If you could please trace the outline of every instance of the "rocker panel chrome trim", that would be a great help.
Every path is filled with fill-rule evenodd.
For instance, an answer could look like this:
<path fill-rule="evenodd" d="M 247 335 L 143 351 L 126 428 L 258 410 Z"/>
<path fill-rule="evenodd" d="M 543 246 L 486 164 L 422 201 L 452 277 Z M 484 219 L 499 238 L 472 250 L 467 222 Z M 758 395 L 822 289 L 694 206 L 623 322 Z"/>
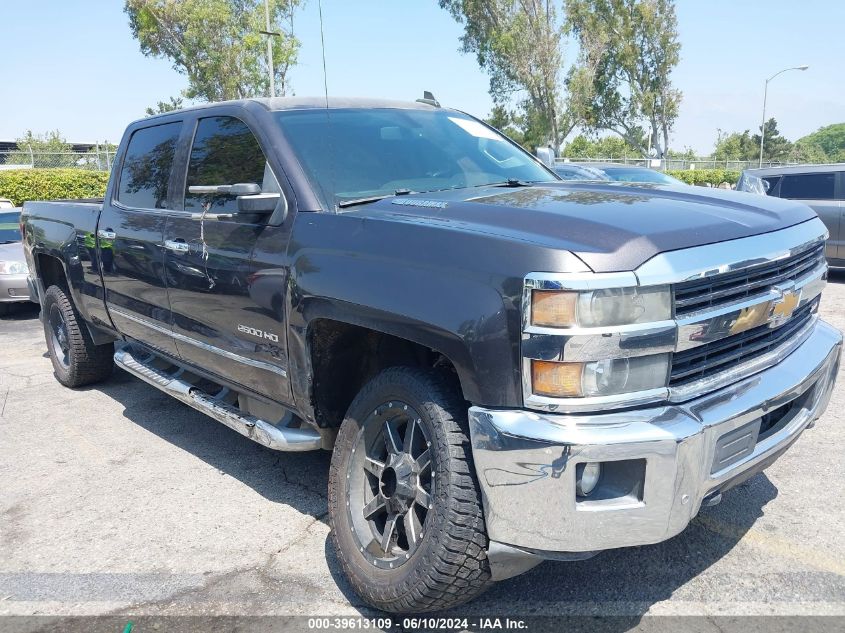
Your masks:
<path fill-rule="evenodd" d="M 278 427 L 266 421 L 241 411 L 229 404 L 215 398 L 175 376 L 169 375 L 139 360 L 127 348 L 116 350 L 114 360 L 117 366 L 178 400 L 220 422 L 244 436 L 273 450 L 296 452 L 321 449 L 323 445 L 322 437 L 316 430 L 307 427 L 299 428 Z"/>
<path fill-rule="evenodd" d="M 176 340 L 222 356 L 239 363 L 275 373 L 283 377 L 287 377 L 286 369 L 266 362 L 248 358 L 178 333 L 172 330 L 112 306 L 108 306 L 109 312 L 170 336 Z"/>

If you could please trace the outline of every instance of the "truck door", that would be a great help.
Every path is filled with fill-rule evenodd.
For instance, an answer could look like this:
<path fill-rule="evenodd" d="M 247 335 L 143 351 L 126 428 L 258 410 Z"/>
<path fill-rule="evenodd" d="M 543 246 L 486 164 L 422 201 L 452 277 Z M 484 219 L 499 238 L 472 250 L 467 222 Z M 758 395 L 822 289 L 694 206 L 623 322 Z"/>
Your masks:
<path fill-rule="evenodd" d="M 87 236 L 86 243 L 98 247 L 99 262 L 104 282 L 106 307 L 115 326 L 124 335 L 137 339 L 172 356 L 178 355 L 171 334 L 171 315 L 165 280 L 162 240 L 169 207 L 169 186 L 177 142 L 183 125 L 182 120 L 134 129 L 131 134 L 120 168 L 113 173 L 118 179 L 111 199 L 105 200 L 97 226 L 97 236 Z"/>
<path fill-rule="evenodd" d="M 826 243 L 825 254 L 828 259 L 837 259 L 845 256 L 845 245 L 841 232 L 841 203 L 835 196 L 837 173 L 832 171 L 823 172 L 796 174 L 785 174 L 780 184 L 780 197 L 799 201 L 805 203 L 815 211 L 826 226 L 830 235 Z"/>
<path fill-rule="evenodd" d="M 285 358 L 286 339 L 283 327 L 258 327 L 257 322 L 265 308 L 261 296 L 251 293 L 251 253 L 259 237 L 267 227 L 265 216 L 239 216 L 236 196 L 192 192 L 191 188 L 250 183 L 260 186 L 263 193 L 280 191 L 277 181 L 255 136 L 243 121 L 233 116 L 214 116 L 198 119 L 184 179 L 184 213 L 170 217 L 166 226 L 164 239 L 169 299 L 174 321 L 174 333 L 181 358 L 191 364 L 278 400 L 286 400 L 289 394 Z"/>

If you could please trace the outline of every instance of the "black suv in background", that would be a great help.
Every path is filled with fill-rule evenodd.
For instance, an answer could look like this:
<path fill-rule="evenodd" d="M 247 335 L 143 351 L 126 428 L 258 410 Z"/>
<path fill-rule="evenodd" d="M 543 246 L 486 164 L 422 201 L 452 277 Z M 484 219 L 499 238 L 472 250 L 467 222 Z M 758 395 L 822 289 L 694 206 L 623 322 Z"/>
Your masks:
<path fill-rule="evenodd" d="M 843 239 L 842 215 L 845 209 L 845 163 L 823 165 L 810 165 L 753 169 L 743 171 L 737 185 L 737 190 L 758 193 L 781 198 L 801 201 L 813 208 L 828 228 L 830 236 L 826 244 L 825 255 L 831 265 L 845 266 L 845 243 Z"/>

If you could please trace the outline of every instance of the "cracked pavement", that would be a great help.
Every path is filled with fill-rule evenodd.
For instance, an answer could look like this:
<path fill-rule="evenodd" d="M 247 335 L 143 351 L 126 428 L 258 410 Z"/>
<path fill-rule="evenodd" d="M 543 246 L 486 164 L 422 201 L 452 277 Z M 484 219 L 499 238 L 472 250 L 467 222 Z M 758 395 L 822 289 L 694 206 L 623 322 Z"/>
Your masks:
<path fill-rule="evenodd" d="M 0 615 L 175 614 L 200 615 L 297 615 L 370 614 L 339 574 L 326 523 L 327 452 L 276 453 L 258 445 L 119 370 L 103 385 L 72 391 L 54 381 L 36 310 L 24 307 L 0 321 Z M 839 383 L 827 414 L 773 467 L 726 494 L 721 505 L 705 509 L 683 534 L 659 545 L 606 552 L 588 561 L 545 564 L 520 577 L 500 583 L 479 599 L 455 612 L 462 615 L 595 614 L 724 614 L 845 615 L 845 499 L 843 481 L 845 388 Z M 827 320 L 845 329 L 845 273 L 833 272 L 820 309 Z"/>

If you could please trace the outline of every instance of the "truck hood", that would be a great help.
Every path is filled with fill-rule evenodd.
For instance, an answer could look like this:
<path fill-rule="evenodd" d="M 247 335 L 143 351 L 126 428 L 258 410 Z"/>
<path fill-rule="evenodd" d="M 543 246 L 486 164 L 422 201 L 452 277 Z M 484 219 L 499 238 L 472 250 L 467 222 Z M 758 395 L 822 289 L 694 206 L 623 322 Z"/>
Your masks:
<path fill-rule="evenodd" d="M 9 244 L 0 244 L 0 261 L 17 261 L 21 262 L 25 261 L 25 256 L 23 246 L 21 242 L 14 242 Z"/>
<path fill-rule="evenodd" d="M 659 253 L 756 235 L 781 229 L 812 219 L 816 213 L 804 204 L 751 194 L 708 188 L 619 183 L 544 183 L 525 187 L 483 187 L 391 197 L 351 211 L 361 216 L 417 223 L 436 224 L 459 230 L 486 233 L 500 238 L 526 241 L 574 253 L 595 272 L 632 270 Z"/>

